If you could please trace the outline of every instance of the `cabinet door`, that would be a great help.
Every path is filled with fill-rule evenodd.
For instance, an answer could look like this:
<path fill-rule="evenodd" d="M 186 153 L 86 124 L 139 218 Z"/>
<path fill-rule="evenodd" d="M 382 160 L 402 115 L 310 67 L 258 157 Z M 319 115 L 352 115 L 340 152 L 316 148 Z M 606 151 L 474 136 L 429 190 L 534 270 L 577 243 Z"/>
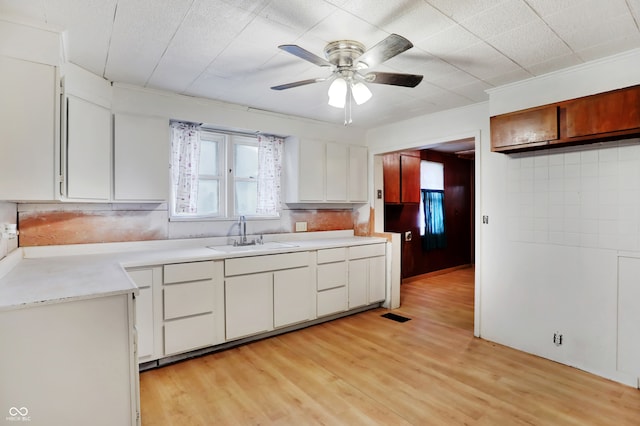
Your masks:
<path fill-rule="evenodd" d="M 558 106 L 552 105 L 525 111 L 490 117 L 491 143 L 492 151 L 505 151 L 511 148 L 516 147 L 542 145 L 548 141 L 558 139 Z"/>
<path fill-rule="evenodd" d="M 419 203 L 421 194 L 420 189 L 420 158 L 406 155 L 401 155 L 400 158 L 401 180 L 400 184 L 401 186 L 401 203 Z"/>
<path fill-rule="evenodd" d="M 273 298 L 274 310 L 274 327 L 281 327 L 314 319 L 315 317 L 315 302 L 312 292 L 316 291 L 312 285 L 311 272 L 309 267 L 305 267 L 289 270 L 278 271 L 274 273 L 273 290 L 274 294 Z"/>
<path fill-rule="evenodd" d="M 368 279 L 369 283 L 368 294 L 368 303 L 373 303 L 385 300 L 386 296 L 386 258 L 383 256 L 369 258 L 369 270 Z"/>
<path fill-rule="evenodd" d="M 55 180 L 54 159 L 55 140 L 56 68 L 51 66 L 0 56 L 0 92 L 3 99 L 0 103 L 0 127 L 2 131 L 2 155 L 0 155 L 0 200 L 53 200 L 55 196 Z"/>
<path fill-rule="evenodd" d="M 66 196 L 70 199 L 109 201 L 110 197 L 111 187 L 111 110 L 73 96 L 67 96 L 66 155 Z"/>
<path fill-rule="evenodd" d="M 126 201 L 162 201 L 168 199 L 169 187 L 169 148 L 170 137 L 168 120 L 154 117 L 147 117 L 125 114 L 114 114 L 114 199 Z"/>
<path fill-rule="evenodd" d="M 325 166 L 326 162 L 325 153 L 325 144 L 320 142 L 310 141 L 301 141 L 300 145 L 299 160 L 299 173 L 298 177 L 299 197 L 299 201 L 324 201 L 325 174 Z"/>
<path fill-rule="evenodd" d="M 629 88 L 582 98 L 567 103 L 566 108 L 567 137 L 577 137 L 640 128 L 640 85 Z"/>
<path fill-rule="evenodd" d="M 162 354 L 162 345 L 161 341 L 162 325 L 162 318 L 161 287 L 162 273 L 159 267 L 150 268 L 126 270 L 130 277 L 139 289 L 139 294 L 135 297 L 136 328 L 138 339 L 138 361 L 143 362 L 153 360 L 159 358 Z M 154 293 L 158 293 L 158 297 L 154 298 Z"/>
<path fill-rule="evenodd" d="M 248 275 L 226 278 L 225 283 L 226 334 L 227 341 L 263 332 L 273 330 L 273 273 L 259 273 Z"/>
<path fill-rule="evenodd" d="M 352 146 L 349 149 L 349 200 L 356 202 L 368 202 L 368 152 L 366 147 Z"/>
<path fill-rule="evenodd" d="M 348 307 L 350 309 L 366 305 L 368 302 L 368 267 L 369 269 L 368 259 L 357 259 L 349 262 L 348 300 Z"/>
<path fill-rule="evenodd" d="M 400 167 L 399 154 L 391 153 L 393 154 L 387 154 L 383 156 L 383 169 L 384 191 L 384 199 L 385 203 L 400 203 Z"/>
<path fill-rule="evenodd" d="M 348 146 L 331 143 L 326 143 L 326 201 L 331 202 L 347 202 L 348 193 L 348 188 L 347 184 L 348 178 L 348 167 L 349 163 L 348 150 Z"/>

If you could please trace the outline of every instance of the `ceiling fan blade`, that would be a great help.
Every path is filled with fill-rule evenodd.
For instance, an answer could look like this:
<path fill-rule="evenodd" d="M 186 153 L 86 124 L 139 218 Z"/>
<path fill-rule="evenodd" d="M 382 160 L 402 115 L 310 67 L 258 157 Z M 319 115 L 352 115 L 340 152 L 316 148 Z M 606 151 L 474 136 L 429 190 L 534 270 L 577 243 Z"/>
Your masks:
<path fill-rule="evenodd" d="M 332 64 L 326 60 L 296 45 L 280 45 L 279 48 L 293 55 L 319 66 L 332 66 Z"/>
<path fill-rule="evenodd" d="M 408 87 L 415 87 L 422 81 L 423 77 L 422 75 L 381 72 L 371 72 L 364 75 L 364 79 L 369 83 L 393 85 Z"/>
<path fill-rule="evenodd" d="M 297 87 L 315 83 L 320 82 L 327 80 L 327 78 L 316 78 L 314 79 L 310 79 L 294 82 L 276 86 L 271 87 L 271 89 L 276 90 L 283 90 Z"/>
<path fill-rule="evenodd" d="M 354 64 L 362 63 L 371 68 L 413 47 L 413 44 L 405 38 L 396 34 L 392 34 L 371 48 L 364 52 L 361 56 L 354 60 Z"/>

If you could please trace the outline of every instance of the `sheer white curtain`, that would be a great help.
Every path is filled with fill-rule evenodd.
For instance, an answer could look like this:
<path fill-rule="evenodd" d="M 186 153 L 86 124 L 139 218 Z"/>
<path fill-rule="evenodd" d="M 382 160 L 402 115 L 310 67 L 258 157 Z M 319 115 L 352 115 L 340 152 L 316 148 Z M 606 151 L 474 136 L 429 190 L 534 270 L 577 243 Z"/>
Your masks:
<path fill-rule="evenodd" d="M 174 195 L 174 213 L 197 213 L 199 160 L 200 154 L 200 139 L 199 134 L 200 126 L 192 123 L 171 122 L 171 136 L 172 168 L 171 172 Z"/>
<path fill-rule="evenodd" d="M 282 158 L 284 139 L 272 136 L 258 135 L 258 150 L 257 209 L 256 213 L 263 215 L 273 215 L 277 214 L 280 207 L 281 186 Z"/>

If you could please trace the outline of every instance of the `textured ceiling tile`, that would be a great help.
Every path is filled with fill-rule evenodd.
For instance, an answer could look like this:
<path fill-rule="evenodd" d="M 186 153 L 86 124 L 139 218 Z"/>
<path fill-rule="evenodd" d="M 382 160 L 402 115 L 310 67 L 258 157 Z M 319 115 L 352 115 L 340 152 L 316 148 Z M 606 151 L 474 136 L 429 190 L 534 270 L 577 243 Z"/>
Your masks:
<path fill-rule="evenodd" d="M 461 22 L 461 25 L 474 34 L 480 37 L 485 38 L 491 37 L 503 32 L 509 31 L 515 28 L 525 25 L 530 22 L 539 19 L 537 15 L 521 0 L 507 0 L 507 1 L 473 16 Z"/>
<path fill-rule="evenodd" d="M 530 73 L 537 76 L 561 69 L 577 65 L 583 62 L 583 61 L 576 53 L 572 53 L 567 55 L 556 57 L 538 64 L 529 65 L 527 69 Z"/>
<path fill-rule="evenodd" d="M 450 88 L 464 86 L 478 81 L 477 78 L 459 69 L 455 69 L 444 75 L 437 78 L 428 78 L 428 81 L 431 83 L 444 88 Z"/>
<path fill-rule="evenodd" d="M 494 7 L 504 2 L 506 0 L 459 0 L 455 1 L 449 0 L 428 0 L 426 1 L 446 15 L 450 17 L 457 22 L 463 21 L 486 10 Z"/>
<path fill-rule="evenodd" d="M 432 54 L 441 58 L 446 61 L 448 56 L 453 52 L 460 50 L 479 43 L 481 39 L 474 35 L 464 28 L 457 26 L 452 26 L 434 35 L 416 43 L 416 46 Z"/>
<path fill-rule="evenodd" d="M 505 55 L 522 67 L 547 61 L 553 58 L 571 53 L 571 51 L 561 39 L 541 21 L 534 21 L 531 23 L 489 39 L 488 42 Z"/>
<path fill-rule="evenodd" d="M 393 1 L 383 0 L 352 0 L 344 4 L 343 9 L 352 14 L 361 18 L 369 23 L 378 27 L 383 28 L 387 25 L 395 21 L 401 16 L 411 11 L 416 8 L 416 2 L 412 0 L 397 0 Z"/>
<path fill-rule="evenodd" d="M 608 40 L 600 44 L 594 45 L 582 50 L 576 52 L 579 57 L 586 61 L 597 59 L 633 49 L 640 48 L 640 33 L 638 33 L 613 40 Z"/>
<path fill-rule="evenodd" d="M 366 48 L 370 48 L 388 36 L 388 33 L 353 15 L 345 11 L 338 9 L 307 32 L 304 37 L 310 36 L 322 40 L 326 43 L 337 40 L 355 40 L 364 44 Z"/>
<path fill-rule="evenodd" d="M 474 102 L 483 102 L 489 100 L 489 97 L 485 90 L 492 88 L 493 86 L 485 82 L 481 81 L 476 81 L 465 85 L 450 88 L 450 90 L 455 93 Z"/>
<path fill-rule="evenodd" d="M 448 28 L 456 24 L 451 19 L 428 4 L 423 2 L 415 3 L 415 7 L 407 13 L 400 16 L 382 27 L 385 30 L 391 33 L 397 33 L 402 35 L 407 38 L 415 44 Z"/>
<path fill-rule="evenodd" d="M 620 13 L 626 7 L 625 0 L 546 0 L 526 0 L 529 5 L 542 17 L 559 13 L 564 13 L 566 14 L 569 9 L 582 10 L 591 13 L 604 7 L 612 11 L 616 14 Z"/>
<path fill-rule="evenodd" d="M 519 68 L 514 71 L 505 74 L 499 75 L 485 79 L 488 83 L 494 86 L 499 86 L 511 83 L 533 77 L 533 75 L 527 71 L 521 68 Z"/>
<path fill-rule="evenodd" d="M 566 41 L 571 48 L 576 51 L 585 49 L 608 41 L 617 39 L 634 34 L 638 32 L 638 28 L 632 17 L 628 12 L 623 14 L 615 14 L 609 9 L 587 13 L 581 9 L 571 9 L 568 15 L 560 14 L 550 15 L 544 18 L 553 30 Z M 584 30 L 588 27 L 588 31 Z"/>
<path fill-rule="evenodd" d="M 116 7 L 116 0 L 95 0 L 79 2 L 71 0 L 57 0 L 55 7 L 46 6 L 47 19 L 66 28 L 66 33 L 63 37 L 65 45 L 65 53 L 68 60 L 102 77 L 104 70 L 112 29 L 113 18 Z"/>
<path fill-rule="evenodd" d="M 105 73 L 106 77 L 114 81 L 123 81 L 144 86 L 190 7 L 192 0 L 156 0 L 153 8 L 142 2 L 121 2 L 117 9 Z"/>
<path fill-rule="evenodd" d="M 476 77 L 483 80 L 491 77 L 513 71 L 518 68 L 518 65 L 491 46 L 484 42 L 481 42 L 476 44 L 452 53 L 448 62 Z"/>
<path fill-rule="evenodd" d="M 336 6 L 327 3 L 323 1 L 311 0 L 279 0 L 269 2 L 267 6 L 260 11 L 259 15 L 269 21 L 273 21 L 300 31 L 305 31 L 317 24 L 336 10 Z"/>
<path fill-rule="evenodd" d="M 179 28 L 148 82 L 153 87 L 164 87 L 169 86 L 175 91 L 182 93 L 231 42 L 255 16 L 249 11 L 232 7 L 224 7 L 217 3 L 201 1 L 194 4 Z"/>

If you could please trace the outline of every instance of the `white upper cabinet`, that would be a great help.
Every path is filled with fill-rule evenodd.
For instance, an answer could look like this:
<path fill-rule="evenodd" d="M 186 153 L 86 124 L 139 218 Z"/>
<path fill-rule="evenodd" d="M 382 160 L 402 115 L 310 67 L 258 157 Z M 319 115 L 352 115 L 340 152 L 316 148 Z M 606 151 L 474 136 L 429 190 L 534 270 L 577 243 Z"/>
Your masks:
<path fill-rule="evenodd" d="M 62 135 L 61 139 L 62 189 L 62 199 L 85 201 L 109 201 L 111 197 L 111 171 L 112 167 L 111 148 L 111 86 L 109 82 L 72 64 L 65 64 L 63 82 Z"/>
<path fill-rule="evenodd" d="M 119 201 L 163 201 L 168 199 L 169 187 L 169 147 L 170 137 L 168 120 L 162 118 L 141 116 L 126 114 L 114 114 L 114 200 Z"/>
<path fill-rule="evenodd" d="M 109 109 L 74 96 L 67 96 L 66 101 L 66 180 L 66 198 L 75 200 L 100 201 L 109 201 L 111 190 L 111 114 Z"/>
<path fill-rule="evenodd" d="M 367 201 L 368 189 L 367 151 L 366 147 L 348 145 L 307 139 L 303 140 L 290 136 L 285 143 L 284 175 L 286 180 L 285 185 L 285 202 L 293 204 L 313 204 L 362 203 Z"/>
<path fill-rule="evenodd" d="M 368 151 L 366 147 L 358 146 L 349 146 L 349 199 L 353 202 L 360 202 L 364 203 L 368 201 Z"/>
<path fill-rule="evenodd" d="M 7 57 L 0 56 L 0 93 L 2 93 L 0 103 L 0 127 L 2 131 L 2 155 L 0 155 L 0 199 L 22 201 L 54 200 L 56 195 L 55 174 L 56 118 L 56 67 Z"/>

